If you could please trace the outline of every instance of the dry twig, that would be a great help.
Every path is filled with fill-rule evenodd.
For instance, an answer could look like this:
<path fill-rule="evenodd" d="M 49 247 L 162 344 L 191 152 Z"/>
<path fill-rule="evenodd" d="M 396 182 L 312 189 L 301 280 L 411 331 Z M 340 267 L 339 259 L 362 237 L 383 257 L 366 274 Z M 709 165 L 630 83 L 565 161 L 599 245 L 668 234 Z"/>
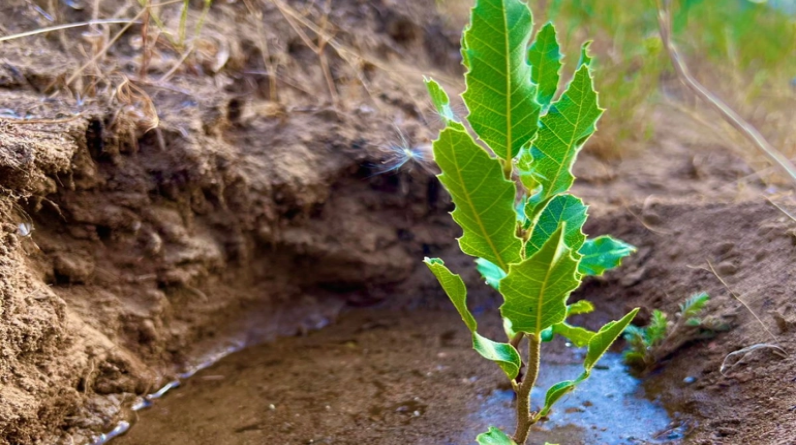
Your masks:
<path fill-rule="evenodd" d="M 669 0 L 656 0 L 658 8 L 658 19 L 661 38 L 677 74 L 681 80 L 694 94 L 705 102 L 718 113 L 734 128 L 742 134 L 760 150 L 769 160 L 780 168 L 792 181 L 796 184 L 796 168 L 791 161 L 771 145 L 760 132 L 720 99 L 703 86 L 694 78 L 671 40 L 671 23 L 668 8 Z"/>

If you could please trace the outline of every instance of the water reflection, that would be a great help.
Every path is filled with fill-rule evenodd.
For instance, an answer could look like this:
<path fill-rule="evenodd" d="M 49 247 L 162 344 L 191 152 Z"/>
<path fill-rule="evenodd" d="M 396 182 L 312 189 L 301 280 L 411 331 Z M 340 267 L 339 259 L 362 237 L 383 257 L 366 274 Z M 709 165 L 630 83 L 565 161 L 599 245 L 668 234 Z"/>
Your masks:
<path fill-rule="evenodd" d="M 629 374 L 626 370 L 620 354 L 608 353 L 602 359 L 590 378 L 557 404 L 548 421 L 542 423 L 530 434 L 529 443 L 558 443 L 570 445 L 626 445 L 678 443 L 682 436 L 678 428 L 671 428 L 672 422 L 665 408 L 659 402 L 646 399 L 639 380 Z M 496 390 L 480 401 L 472 416 L 472 428 L 462 434 L 461 443 L 473 443 L 474 437 L 491 425 L 512 433 L 514 426 L 514 393 L 510 390 Z M 582 370 L 580 351 L 571 351 L 569 358 L 552 363 L 543 363 L 538 383 L 532 394 L 534 406 L 543 399 L 547 388 L 562 380 L 575 378 Z"/>

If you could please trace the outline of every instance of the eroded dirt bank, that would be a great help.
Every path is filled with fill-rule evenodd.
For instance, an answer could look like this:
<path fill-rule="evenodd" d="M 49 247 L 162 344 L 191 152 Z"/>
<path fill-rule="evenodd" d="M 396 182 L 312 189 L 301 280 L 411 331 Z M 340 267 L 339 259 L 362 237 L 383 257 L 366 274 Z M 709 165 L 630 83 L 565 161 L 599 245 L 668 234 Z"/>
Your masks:
<path fill-rule="evenodd" d="M 458 75 L 458 30 L 437 14 L 432 1 L 337 1 L 329 18 L 341 48 L 326 50 L 336 88 L 335 107 L 316 54 L 307 47 L 273 3 L 266 3 L 260 19 L 241 2 L 216 2 L 195 54 L 185 57 L 159 43 L 143 63 L 140 25 L 135 25 L 67 87 L 63 84 L 123 25 L 78 29 L 0 43 L 0 211 L 3 221 L 0 254 L 0 444 L 81 444 L 116 425 L 135 395 L 153 391 L 218 343 L 231 338 L 253 342 L 323 327 L 342 309 L 386 299 L 399 306 L 447 305 L 432 277 L 419 267 L 423 255 L 440 256 L 478 285 L 470 260 L 453 254 L 448 199 L 429 172 L 411 163 L 391 174 L 375 175 L 395 154 L 384 148 L 399 141 L 396 124 L 414 145 L 427 143 L 437 123 L 427 112 L 421 74 L 433 74 L 443 81 Z M 605 319 L 636 305 L 673 311 L 688 294 L 707 289 L 714 297 L 709 314 L 731 323 L 734 329 L 712 341 L 689 344 L 648 379 L 647 388 L 694 418 L 692 443 L 794 443 L 794 361 L 759 351 L 725 377 L 717 373 L 725 354 L 751 344 L 772 341 L 751 316 L 704 267 L 709 260 L 788 351 L 795 345 L 796 308 L 792 304 L 793 223 L 755 194 L 760 190 L 749 169 L 725 150 L 705 143 L 698 132 L 669 114 L 657 116 L 661 126 L 646 151 L 624 161 L 606 162 L 586 155 L 577 166 L 578 191 L 593 207 L 589 234 L 613 233 L 641 247 L 621 272 L 588 283 L 580 295 L 600 302 Z M 11 0 L 0 6 L 3 35 L 92 18 L 87 2 L 38 2 Z M 136 16 L 138 2 L 102 1 L 101 18 Z M 316 24 L 322 17 L 310 2 L 289 3 Z M 265 72 L 276 65 L 276 100 Z M 693 385 L 672 385 L 688 376 L 697 378 Z M 200 18 L 198 9 L 189 15 L 190 27 Z M 163 15 L 175 27 L 178 16 Z"/>
<path fill-rule="evenodd" d="M 258 327 L 252 341 L 317 328 L 328 322 L 343 303 L 361 304 L 384 297 L 383 289 L 398 289 L 416 266 L 416 259 L 452 242 L 446 201 L 429 173 L 417 168 L 386 176 L 372 176 L 391 153 L 384 148 L 399 141 L 395 125 L 414 143 L 430 136 L 415 98 L 423 92 L 420 71 L 456 70 L 456 36 L 444 34 L 441 19 L 424 13 L 434 2 L 412 3 L 337 2 L 329 18 L 336 24 L 336 39 L 361 56 L 361 67 L 329 50 L 329 62 L 339 88 L 336 106 L 332 104 L 316 55 L 307 49 L 272 3 L 264 7 L 265 34 L 258 34 L 255 20 L 242 3 L 215 5 L 204 32 L 204 51 L 182 61 L 179 54 L 155 45 L 145 75 L 141 74 L 140 26 L 136 25 L 99 62 L 67 89 L 63 83 L 86 60 L 71 43 L 104 42 L 122 26 L 79 29 L 4 43 L 0 47 L 0 176 L 3 242 L 0 258 L 0 444 L 87 443 L 91 436 L 112 426 L 133 395 L 152 391 L 215 340 Z M 57 11 L 41 14 L 49 5 L 22 1 L 3 2 L 0 22 L 4 35 L 51 25 L 48 18 L 75 23 L 93 18 L 89 7 L 79 2 L 54 2 Z M 267 38 L 271 56 L 279 60 L 279 103 L 269 96 L 259 37 Z M 139 11 L 136 2 L 101 2 L 100 17 L 130 17 Z M 159 128 L 151 128 L 150 100 L 157 110 Z M 403 66 L 411 72 L 411 83 L 394 74 Z M 401 58 L 386 71 L 367 62 L 385 63 Z M 159 81 L 174 68 L 174 77 Z M 362 75 L 368 92 L 355 76 Z"/>

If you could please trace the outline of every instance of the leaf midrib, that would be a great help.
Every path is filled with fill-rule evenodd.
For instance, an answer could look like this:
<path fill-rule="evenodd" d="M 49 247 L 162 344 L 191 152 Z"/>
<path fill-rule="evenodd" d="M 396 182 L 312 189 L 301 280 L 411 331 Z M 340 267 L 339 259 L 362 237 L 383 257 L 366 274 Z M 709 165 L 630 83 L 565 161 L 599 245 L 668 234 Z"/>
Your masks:
<path fill-rule="evenodd" d="M 481 213 L 476 210 L 477 209 L 473 201 L 470 193 L 465 188 L 465 198 L 474 215 L 480 229 L 482 237 L 486 240 L 490 248 L 495 255 L 500 264 L 498 265 L 505 271 L 507 271 L 507 265 L 500 254 L 488 233 L 481 217 Z M 457 156 L 452 156 L 452 158 L 456 167 L 455 170 L 460 183 L 464 185 L 466 183 L 463 176 L 463 171 L 459 164 Z M 451 141 L 452 147 L 453 148 L 453 141 Z M 475 153 L 473 157 L 478 156 Z"/>
<path fill-rule="evenodd" d="M 507 137 L 506 144 L 506 157 L 505 161 L 509 166 L 513 157 L 512 130 L 511 117 L 513 109 L 511 104 L 512 102 L 511 77 L 511 55 L 510 40 L 509 36 L 510 32 L 508 24 L 507 9 L 504 4 L 502 10 L 505 30 L 504 35 L 505 48 L 506 54 L 505 59 L 506 67 L 506 76 L 505 76 L 507 96 L 506 109 L 507 107 L 506 116 Z"/>
<path fill-rule="evenodd" d="M 556 246 L 556 251 L 555 251 L 551 261 L 546 273 L 540 289 L 537 307 L 536 335 L 539 336 L 541 332 L 540 327 L 542 323 L 542 311 L 544 300 L 543 296 L 547 287 L 548 281 L 552 272 L 555 267 L 556 259 L 557 261 L 560 239 Z"/>
<path fill-rule="evenodd" d="M 585 107 L 583 103 L 585 99 L 577 103 L 578 110 L 578 114 L 573 125 L 573 131 L 568 143 L 567 144 L 567 152 L 571 148 L 575 140 L 580 121 L 581 121 L 583 110 Z M 556 183 L 559 181 L 564 164 L 563 161 L 558 164 L 558 168 L 556 172 L 554 181 L 551 184 L 551 188 L 554 188 Z M 561 115 L 568 123 L 569 120 L 562 111 Z M 553 130 L 549 130 L 555 134 Z M 573 99 L 573 105 L 575 102 Z"/>

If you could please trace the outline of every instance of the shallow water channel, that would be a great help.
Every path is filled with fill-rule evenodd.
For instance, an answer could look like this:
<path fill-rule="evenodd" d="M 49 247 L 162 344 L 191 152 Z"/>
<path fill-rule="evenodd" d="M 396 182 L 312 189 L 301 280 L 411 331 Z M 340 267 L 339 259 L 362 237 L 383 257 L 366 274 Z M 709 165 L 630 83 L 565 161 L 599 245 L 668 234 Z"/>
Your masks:
<path fill-rule="evenodd" d="M 471 349 L 469 334 L 454 311 L 410 311 L 358 310 L 343 315 L 334 325 L 301 337 L 283 339 L 237 352 L 183 382 L 181 387 L 156 400 L 151 408 L 137 412 L 138 420 L 126 435 L 112 441 L 119 445 L 363 444 L 400 445 L 419 444 L 436 445 L 473 444 L 475 435 L 493 425 L 513 431 L 513 395 L 497 366 L 483 360 Z M 564 400 L 546 422 L 534 430 L 528 443 L 550 442 L 571 445 L 677 443 L 681 437 L 670 412 L 658 401 L 648 398 L 640 382 L 626 372 L 618 353 L 606 355 L 590 379 Z M 540 388 L 534 391 L 534 406 L 543 399 L 545 388 L 561 380 L 575 378 L 580 372 L 582 351 L 557 340 L 545 346 Z M 483 332 L 500 339 L 499 323 L 482 323 Z"/>

